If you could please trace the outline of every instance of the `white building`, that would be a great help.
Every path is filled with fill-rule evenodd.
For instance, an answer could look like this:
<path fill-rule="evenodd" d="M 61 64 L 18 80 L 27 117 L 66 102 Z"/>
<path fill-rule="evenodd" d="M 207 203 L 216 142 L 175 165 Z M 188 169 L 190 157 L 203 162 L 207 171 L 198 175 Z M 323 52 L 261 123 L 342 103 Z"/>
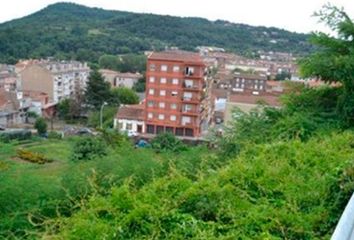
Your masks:
<path fill-rule="evenodd" d="M 114 120 L 114 128 L 118 129 L 119 131 L 126 132 L 133 135 L 143 133 L 145 132 L 144 113 L 144 105 L 140 104 L 136 104 L 138 105 L 124 105 L 120 107 L 118 111 Z"/>
<path fill-rule="evenodd" d="M 132 88 L 136 82 L 138 82 L 139 79 L 142 78 L 142 75 L 138 73 L 128 73 L 130 72 L 124 73 L 118 72 L 111 70 L 105 69 L 101 69 L 100 72 L 105 79 L 106 81 L 110 83 L 112 87 L 121 87 Z"/>

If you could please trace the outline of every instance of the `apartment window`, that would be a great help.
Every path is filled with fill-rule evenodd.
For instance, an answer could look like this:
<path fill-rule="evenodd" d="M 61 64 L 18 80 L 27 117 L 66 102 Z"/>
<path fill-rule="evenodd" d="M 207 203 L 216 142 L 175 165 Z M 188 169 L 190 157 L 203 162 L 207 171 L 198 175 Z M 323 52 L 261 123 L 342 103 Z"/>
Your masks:
<path fill-rule="evenodd" d="M 152 119 L 153 117 L 153 113 L 148 113 L 148 119 Z"/>
<path fill-rule="evenodd" d="M 167 65 L 161 65 L 161 71 L 166 72 L 167 72 L 167 67 L 168 69 Z"/>
<path fill-rule="evenodd" d="M 171 115 L 170 118 L 171 121 L 176 121 L 176 115 Z"/>
<path fill-rule="evenodd" d="M 188 88 L 192 88 L 193 86 L 193 80 L 185 80 L 185 87 Z"/>
<path fill-rule="evenodd" d="M 166 78 L 161 78 L 160 81 L 161 84 L 165 84 L 167 82 Z"/>
<path fill-rule="evenodd" d="M 262 90 L 263 90 L 263 85 L 260 85 L 259 89 Z"/>
<path fill-rule="evenodd" d="M 184 105 L 184 108 L 183 108 L 185 112 L 191 111 L 192 110 L 192 106 L 188 104 Z"/>
<path fill-rule="evenodd" d="M 238 78 L 237 77 L 236 82 L 239 82 L 240 79 Z"/>
<path fill-rule="evenodd" d="M 148 105 L 147 103 L 148 107 L 153 107 L 154 106 L 154 102 L 152 101 L 148 101 Z"/>
<path fill-rule="evenodd" d="M 177 85 L 178 85 L 179 81 L 179 80 L 175 78 L 173 79 L 172 80 L 172 84 Z"/>
<path fill-rule="evenodd" d="M 177 104 L 173 103 L 170 105 L 172 110 L 173 108 L 174 110 L 177 109 Z"/>
<path fill-rule="evenodd" d="M 187 125 L 185 124 L 191 123 L 191 117 L 183 116 L 182 119 L 182 125 Z"/>
<path fill-rule="evenodd" d="M 192 76 L 194 73 L 194 68 L 192 67 L 186 67 L 185 75 L 186 74 L 188 76 Z"/>
<path fill-rule="evenodd" d="M 119 130 L 123 130 L 123 123 L 121 122 L 118 123 L 118 128 Z"/>
<path fill-rule="evenodd" d="M 256 83 L 254 86 L 254 89 L 258 89 L 258 85 Z"/>
<path fill-rule="evenodd" d="M 165 117 L 164 114 L 159 114 L 158 117 L 159 120 L 164 120 Z"/>
<path fill-rule="evenodd" d="M 165 96 L 166 94 L 166 90 L 160 90 L 160 96 Z"/>
<path fill-rule="evenodd" d="M 132 123 L 127 123 L 126 126 L 126 130 L 132 130 Z"/>
<path fill-rule="evenodd" d="M 165 103 L 164 102 L 160 102 L 159 105 L 160 108 L 165 108 Z"/>
<path fill-rule="evenodd" d="M 149 89 L 149 95 L 154 95 L 154 89 Z"/>
<path fill-rule="evenodd" d="M 149 68 L 151 72 L 152 71 L 155 71 L 156 67 L 156 65 L 154 64 L 150 64 Z"/>
<path fill-rule="evenodd" d="M 172 91 L 171 94 L 171 96 L 177 96 L 178 94 L 178 92 L 176 91 Z"/>
<path fill-rule="evenodd" d="M 184 92 L 183 98 L 188 100 L 192 99 L 192 93 L 190 92 Z"/>
<path fill-rule="evenodd" d="M 155 77 L 151 76 L 149 79 L 149 82 L 153 83 L 154 81 L 155 83 Z"/>
<path fill-rule="evenodd" d="M 178 66 L 173 66 L 173 72 L 179 72 L 180 71 L 180 67 Z"/>

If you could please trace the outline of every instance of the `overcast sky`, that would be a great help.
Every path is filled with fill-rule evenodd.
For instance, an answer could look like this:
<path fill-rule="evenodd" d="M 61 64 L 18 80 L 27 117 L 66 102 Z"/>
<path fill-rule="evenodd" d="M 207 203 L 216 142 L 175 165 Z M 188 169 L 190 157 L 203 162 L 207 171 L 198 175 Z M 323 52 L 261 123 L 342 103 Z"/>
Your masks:
<path fill-rule="evenodd" d="M 135 12 L 152 13 L 179 16 L 193 16 L 206 18 L 212 20 L 221 19 L 230 21 L 236 23 L 243 23 L 258 26 L 272 26 L 298 32 L 307 32 L 319 30 L 326 31 L 325 27 L 317 22 L 318 19 L 311 17 L 313 13 L 326 3 L 330 2 L 345 9 L 349 16 L 354 17 L 354 0 L 148 0 L 72 0 L 71 2 L 82 4 L 87 6 L 91 6 L 114 10 L 122 10 Z M 1 5 L 0 12 L 0 23 L 17 18 L 22 17 L 39 10 L 52 3 L 64 1 L 52 0 L 33 0 L 29 1 L 17 0 L 4 1 Z"/>

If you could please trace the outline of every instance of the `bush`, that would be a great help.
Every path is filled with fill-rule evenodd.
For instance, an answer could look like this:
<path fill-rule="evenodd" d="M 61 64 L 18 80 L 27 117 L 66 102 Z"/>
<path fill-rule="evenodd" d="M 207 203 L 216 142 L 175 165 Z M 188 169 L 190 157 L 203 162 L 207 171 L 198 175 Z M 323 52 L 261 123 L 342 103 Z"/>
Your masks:
<path fill-rule="evenodd" d="M 37 118 L 36 123 L 35 121 L 34 127 L 37 131 L 38 134 L 41 135 L 45 134 L 47 131 L 47 124 L 45 120 L 43 119 L 45 118 Z"/>
<path fill-rule="evenodd" d="M 171 133 L 170 133 L 166 132 L 168 133 L 163 133 L 158 135 L 152 140 L 151 144 L 153 149 L 158 152 L 165 151 L 180 152 L 186 150 L 186 146 L 182 143 L 182 141 L 178 139 Z"/>
<path fill-rule="evenodd" d="M 78 140 L 74 145 L 73 152 L 71 158 L 73 160 L 90 160 L 97 157 L 101 157 L 107 154 L 107 149 L 106 145 L 101 139 L 92 137 L 83 137 Z"/>
<path fill-rule="evenodd" d="M 62 139 L 62 134 L 58 132 L 52 131 L 50 133 L 49 131 L 48 138 L 49 139 Z"/>
<path fill-rule="evenodd" d="M 27 140 L 31 138 L 32 136 L 32 135 L 31 131 L 27 130 L 17 130 L 13 131 L 8 131 L 1 133 L 0 134 L 0 141 L 4 142 L 8 142 L 12 140 Z"/>
<path fill-rule="evenodd" d="M 17 152 L 17 156 L 23 160 L 28 161 L 34 163 L 42 164 L 51 162 L 54 160 L 48 159 L 42 154 L 33 152 L 32 152 L 28 150 L 22 149 L 18 149 Z"/>

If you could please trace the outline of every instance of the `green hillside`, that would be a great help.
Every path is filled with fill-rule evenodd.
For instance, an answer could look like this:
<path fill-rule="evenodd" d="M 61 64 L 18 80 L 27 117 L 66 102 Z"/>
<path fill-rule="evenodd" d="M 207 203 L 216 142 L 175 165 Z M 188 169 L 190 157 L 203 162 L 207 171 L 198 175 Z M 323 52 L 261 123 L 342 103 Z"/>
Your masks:
<path fill-rule="evenodd" d="M 13 62 L 19 58 L 55 56 L 59 58 L 72 58 L 97 62 L 98 57 L 105 53 L 112 54 L 135 53 L 155 49 L 163 49 L 167 46 L 177 46 L 183 49 L 190 50 L 201 45 L 211 45 L 221 47 L 238 53 L 249 54 L 258 50 L 288 51 L 294 53 L 305 54 L 312 48 L 307 42 L 309 35 L 295 33 L 275 28 L 257 27 L 241 24 L 236 24 L 221 20 L 215 21 L 210 21 L 200 18 L 186 18 L 148 14 L 142 14 L 118 11 L 112 11 L 95 8 L 91 8 L 71 3 L 58 3 L 49 6 L 33 14 L 23 18 L 0 24 L 0 62 Z"/>

